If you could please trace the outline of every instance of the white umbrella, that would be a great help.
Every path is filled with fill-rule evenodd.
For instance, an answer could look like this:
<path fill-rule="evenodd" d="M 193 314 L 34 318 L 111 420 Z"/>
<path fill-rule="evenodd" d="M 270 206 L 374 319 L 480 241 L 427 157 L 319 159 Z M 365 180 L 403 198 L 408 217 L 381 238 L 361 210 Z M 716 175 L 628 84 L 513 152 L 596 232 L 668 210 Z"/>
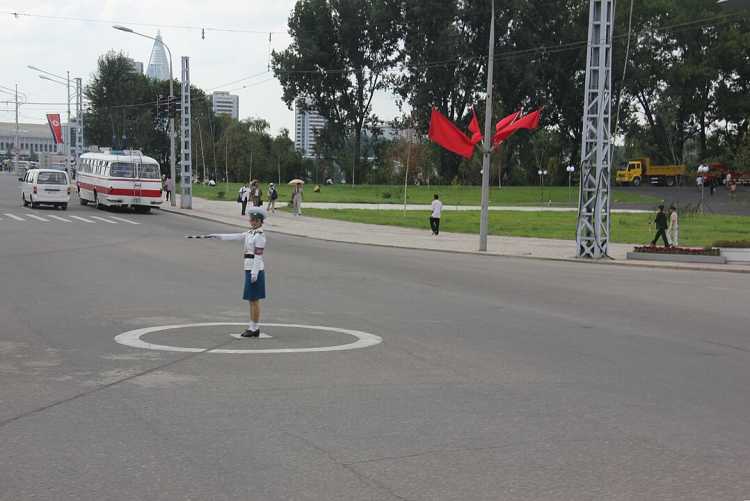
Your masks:
<path fill-rule="evenodd" d="M 300 179 L 294 179 L 288 182 L 289 185 L 300 184 L 304 184 L 304 181 Z"/>

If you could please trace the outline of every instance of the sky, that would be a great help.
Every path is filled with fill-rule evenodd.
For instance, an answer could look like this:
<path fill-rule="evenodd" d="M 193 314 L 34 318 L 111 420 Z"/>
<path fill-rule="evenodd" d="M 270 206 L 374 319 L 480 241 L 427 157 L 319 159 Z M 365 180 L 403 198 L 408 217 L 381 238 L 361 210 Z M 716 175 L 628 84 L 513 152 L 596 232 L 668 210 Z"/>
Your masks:
<path fill-rule="evenodd" d="M 278 82 L 268 70 L 269 58 L 268 32 L 272 32 L 271 45 L 272 50 L 284 50 L 291 40 L 286 33 L 287 20 L 295 0 L 153 0 L 30 0 L 20 1 L 0 0 L 0 86 L 12 88 L 17 84 L 30 103 L 54 103 L 49 105 L 25 104 L 21 108 L 19 121 L 27 123 L 44 123 L 46 113 L 60 113 L 64 121 L 66 110 L 65 87 L 39 78 L 39 73 L 26 67 L 31 65 L 62 76 L 69 70 L 72 77 L 81 77 L 85 84 L 96 70 L 98 57 L 110 50 L 120 51 L 147 66 L 153 41 L 113 29 L 112 24 L 123 25 L 154 37 L 159 28 L 164 41 L 172 51 L 175 78 L 180 79 L 181 56 L 190 56 L 191 84 L 206 90 L 230 91 L 240 96 L 240 119 L 252 116 L 268 120 L 275 135 L 282 127 L 293 131 L 294 114 L 281 100 L 282 91 Z M 393 119 L 398 112 L 391 96 L 381 93 L 374 101 L 374 110 L 381 119 Z M 14 104 L 4 102 L 14 97 L 0 91 L 0 122 L 14 121 Z M 88 19 L 82 21 L 11 15 L 7 12 L 44 16 Z M 258 31 L 259 33 L 216 31 L 215 28 Z M 201 27 L 205 27 L 205 39 L 201 38 Z M 193 25 L 196 29 L 178 28 Z"/>

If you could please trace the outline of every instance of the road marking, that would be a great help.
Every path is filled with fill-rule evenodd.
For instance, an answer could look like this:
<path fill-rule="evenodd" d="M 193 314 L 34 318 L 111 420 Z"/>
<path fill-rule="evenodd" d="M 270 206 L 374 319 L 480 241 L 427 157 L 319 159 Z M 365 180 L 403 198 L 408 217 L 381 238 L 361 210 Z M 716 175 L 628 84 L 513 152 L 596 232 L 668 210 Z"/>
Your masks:
<path fill-rule="evenodd" d="M 150 327 L 132 330 L 118 335 L 113 339 L 118 343 L 130 347 L 163 351 L 221 354 L 271 354 L 340 351 L 357 349 L 376 345 L 382 342 L 382 338 L 373 334 L 355 330 L 313 325 L 264 323 L 263 327 L 279 327 L 294 328 L 333 332 L 351 335 L 358 339 L 350 344 L 319 347 L 262 349 L 205 349 L 153 344 L 141 340 L 142 336 L 156 332 L 194 327 L 205 327 L 235 325 L 247 326 L 247 323 L 227 322 L 217 322 L 215 323 L 199 323 Z M 248 339 L 248 344 L 255 341 Z"/>
<path fill-rule="evenodd" d="M 123 222 L 135 225 L 138 225 L 142 223 L 140 223 L 122 218 L 117 217 L 113 216 L 108 216 L 112 219 Z"/>
<path fill-rule="evenodd" d="M 89 216 L 93 219 L 95 219 L 111 224 L 118 224 L 117 222 L 106 219 L 101 217 L 95 216 Z"/>
<path fill-rule="evenodd" d="M 15 220 L 20 221 L 24 221 L 24 219 L 15 215 L 7 213 L 3 214 Z"/>
<path fill-rule="evenodd" d="M 77 216 L 71 215 L 69 217 L 79 220 L 84 222 L 89 223 L 95 224 L 95 222 L 85 218 Z"/>
<path fill-rule="evenodd" d="M 60 221 L 65 222 L 72 222 L 68 219 L 66 219 L 62 217 L 54 215 L 48 215 L 48 217 L 53 218 Z"/>
<path fill-rule="evenodd" d="M 49 222 L 49 220 L 35 215 L 33 214 L 26 214 L 27 217 L 32 217 L 30 218 L 36 219 L 43 222 Z"/>

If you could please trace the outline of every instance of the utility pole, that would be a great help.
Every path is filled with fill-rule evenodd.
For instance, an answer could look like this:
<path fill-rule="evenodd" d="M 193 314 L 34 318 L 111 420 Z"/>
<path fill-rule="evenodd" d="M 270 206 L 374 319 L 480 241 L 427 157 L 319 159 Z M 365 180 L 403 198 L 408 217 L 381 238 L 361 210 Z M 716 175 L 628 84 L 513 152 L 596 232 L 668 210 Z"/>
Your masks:
<path fill-rule="evenodd" d="M 482 187 L 481 204 L 480 232 L 479 251 L 487 251 L 489 204 L 490 157 L 492 148 L 492 136 L 491 134 L 492 110 L 493 71 L 494 49 L 495 13 L 495 5 L 494 0 L 492 0 L 491 5 L 492 10 L 490 30 L 488 62 L 487 73 L 487 87 L 485 121 L 485 132 L 483 154 Z"/>
<path fill-rule="evenodd" d="M 70 172 L 71 168 L 71 148 L 72 134 L 71 111 L 70 81 L 70 72 L 66 70 L 66 78 L 67 100 L 67 114 L 68 132 L 67 137 L 65 141 L 66 163 L 66 171 Z"/>
<path fill-rule="evenodd" d="M 199 136 L 201 152 L 203 171 L 203 175 L 202 180 L 204 184 L 206 181 L 206 173 L 205 156 L 203 143 L 202 138 L 202 134 L 201 123 L 199 119 L 197 122 L 199 130 Z"/>
<path fill-rule="evenodd" d="M 408 176 L 410 163 L 410 159 L 412 146 L 412 141 L 410 136 L 407 152 L 407 156 L 405 169 L 404 188 L 404 207 L 403 205 L 404 214 L 406 214 L 407 206 L 407 194 Z"/>
<path fill-rule="evenodd" d="M 14 172 L 18 173 L 18 161 L 20 145 L 19 140 L 19 113 L 18 90 L 18 86 L 16 83 L 15 88 L 15 125 L 14 148 Z"/>
<path fill-rule="evenodd" d="M 250 155 L 250 159 L 249 178 L 248 182 L 252 182 L 253 178 L 252 172 L 253 166 L 253 153 L 251 150 Z"/>

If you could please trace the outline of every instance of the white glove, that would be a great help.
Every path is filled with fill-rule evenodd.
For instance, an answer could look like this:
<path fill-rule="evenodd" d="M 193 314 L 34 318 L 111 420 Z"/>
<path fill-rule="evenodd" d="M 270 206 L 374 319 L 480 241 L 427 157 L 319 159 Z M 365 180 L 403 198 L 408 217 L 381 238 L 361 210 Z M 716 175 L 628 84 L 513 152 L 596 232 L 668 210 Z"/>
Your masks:
<path fill-rule="evenodd" d="M 257 281 L 258 277 L 258 273 L 256 272 L 251 272 L 251 283 L 255 283 Z"/>

